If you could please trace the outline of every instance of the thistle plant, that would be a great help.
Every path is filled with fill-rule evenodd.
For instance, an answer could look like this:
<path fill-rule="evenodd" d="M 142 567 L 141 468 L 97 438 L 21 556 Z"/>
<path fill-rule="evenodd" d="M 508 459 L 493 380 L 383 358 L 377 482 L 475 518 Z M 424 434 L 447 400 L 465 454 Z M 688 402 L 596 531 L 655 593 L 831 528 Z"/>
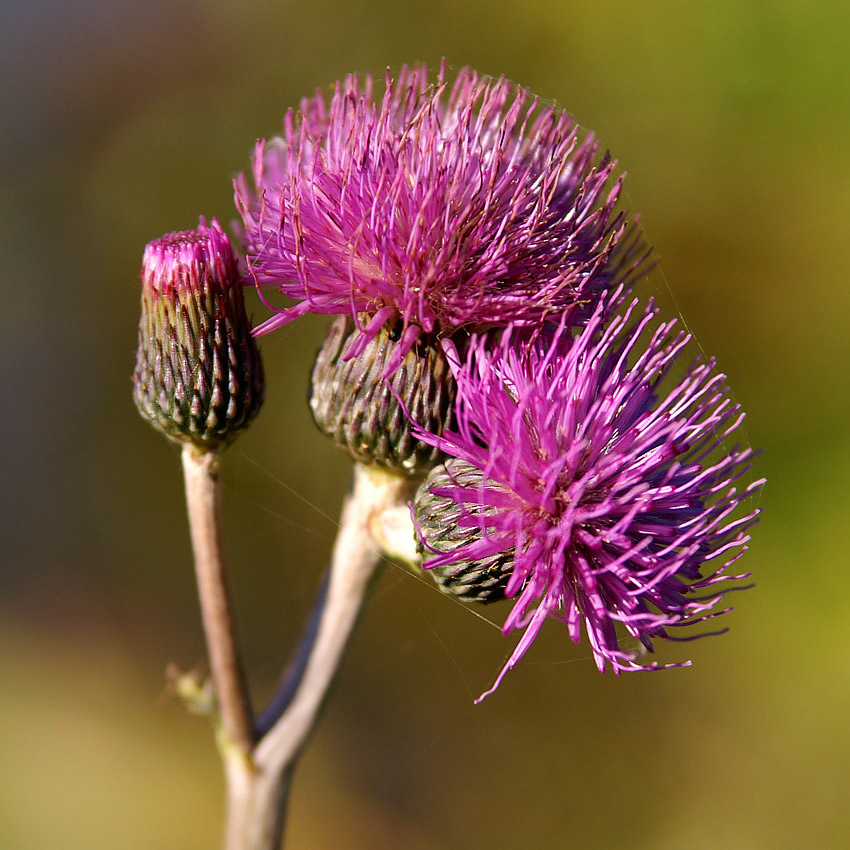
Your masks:
<path fill-rule="evenodd" d="M 207 228 L 202 218 L 198 230 L 172 233 L 150 243 L 145 250 L 142 271 L 142 306 L 133 396 L 141 415 L 166 436 L 183 446 L 182 458 L 199 594 L 216 696 L 219 704 L 222 740 L 232 752 L 247 754 L 252 745 L 251 711 L 229 592 L 221 530 L 221 498 L 218 455 L 257 415 L 264 397 L 263 369 L 257 346 L 251 335 L 232 246 L 216 220 Z"/>
<path fill-rule="evenodd" d="M 747 482 L 753 452 L 730 443 L 743 416 L 711 358 L 688 359 L 689 336 L 633 294 L 651 259 L 635 220 L 623 209 L 616 163 L 564 113 L 504 79 L 494 80 L 464 68 L 451 81 L 443 65 L 432 83 L 425 67 L 405 68 L 378 93 L 372 78 L 352 76 L 337 84 L 329 102 L 319 93 L 285 115 L 283 136 L 256 145 L 252 181 L 243 175 L 235 183 L 243 258 L 239 261 L 218 223 L 155 240 L 145 252 L 135 398 L 141 414 L 172 440 L 182 444 L 190 520 L 227 788 L 226 850 L 270 850 L 281 845 L 288 788 L 384 555 L 434 576 L 440 589 L 472 604 L 511 601 L 503 631 L 523 633 L 487 696 L 521 659 L 548 619 L 563 621 L 573 642 L 587 637 L 598 667 L 616 672 L 680 666 L 689 662 L 648 665 L 626 639 L 651 652 L 655 642 L 724 613 L 723 591 L 747 577 L 736 568 L 758 515 L 750 499 L 763 482 Z M 354 487 L 344 502 L 338 537 L 304 637 L 267 709 L 255 716 L 240 658 L 223 554 L 218 455 L 255 416 L 263 398 L 262 367 L 254 338 L 310 312 L 336 317 L 313 368 L 310 407 L 318 427 L 354 458 Z M 243 285 L 276 289 L 292 301 L 250 331 L 242 298 Z"/>

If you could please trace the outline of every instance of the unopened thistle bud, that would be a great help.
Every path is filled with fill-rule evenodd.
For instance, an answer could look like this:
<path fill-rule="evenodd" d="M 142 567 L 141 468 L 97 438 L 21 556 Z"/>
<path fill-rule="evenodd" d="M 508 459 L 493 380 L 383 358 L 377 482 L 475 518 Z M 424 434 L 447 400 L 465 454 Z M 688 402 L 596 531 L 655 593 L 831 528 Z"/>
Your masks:
<path fill-rule="evenodd" d="M 205 449 L 216 449 L 229 443 L 257 415 L 264 396 L 263 367 L 247 316 L 236 260 L 229 240 L 215 219 L 208 228 L 202 218 L 198 230 L 170 233 L 146 245 L 141 276 L 142 288 L 139 344 L 134 375 L 134 400 L 141 415 L 169 438 Z"/>
<path fill-rule="evenodd" d="M 412 421 L 438 437 L 449 423 L 454 395 L 454 381 L 442 349 L 421 339 L 411 346 L 392 375 L 387 375 L 387 366 L 396 353 L 399 342 L 392 332 L 383 327 L 365 346 L 352 318 L 344 316 L 335 321 L 317 357 L 312 376 L 310 406 L 318 427 L 359 462 L 378 465 L 410 476 L 424 473 L 443 457 L 440 450 L 421 441 L 412 434 Z M 360 342 L 358 356 L 352 356 L 352 346 Z"/>

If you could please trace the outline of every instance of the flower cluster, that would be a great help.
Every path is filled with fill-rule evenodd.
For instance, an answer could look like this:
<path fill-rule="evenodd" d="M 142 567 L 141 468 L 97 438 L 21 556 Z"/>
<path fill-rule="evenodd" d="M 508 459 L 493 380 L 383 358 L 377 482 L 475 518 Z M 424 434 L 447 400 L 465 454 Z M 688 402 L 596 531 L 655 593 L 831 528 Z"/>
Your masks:
<path fill-rule="evenodd" d="M 420 430 L 419 439 L 439 445 L 451 457 L 424 481 L 417 499 L 417 521 L 427 568 L 438 570 L 475 563 L 495 565 L 505 596 L 516 599 L 503 629 L 525 631 L 492 689 L 521 658 L 549 616 L 564 621 L 574 642 L 585 630 L 600 671 L 609 663 L 614 670 L 646 669 L 635 663 L 636 653 L 621 650 L 617 625 L 651 651 L 653 637 L 670 638 L 669 628 L 693 624 L 717 615 L 721 583 L 743 579 L 729 570 L 744 550 L 756 510 L 740 516 L 739 503 L 762 484 L 735 485 L 748 469 L 752 450 L 723 447 L 743 417 L 711 360 L 695 361 L 678 382 L 670 376 L 690 338 L 668 321 L 650 330 L 657 311 L 651 304 L 635 323 L 629 321 L 635 302 L 605 325 L 604 303 L 578 336 L 561 327 L 527 336 L 508 330 L 495 345 L 485 337 L 473 339 L 465 359 L 452 362 L 457 385 L 456 428 L 438 437 Z M 441 528 L 441 506 L 434 497 L 449 505 L 460 533 L 449 537 Z"/>
<path fill-rule="evenodd" d="M 598 145 L 591 135 L 583 139 L 571 118 L 504 79 L 492 80 L 463 68 L 450 87 L 443 66 L 434 85 L 429 84 L 426 67 L 404 68 L 395 82 L 388 75 L 384 95 L 376 99 L 371 78 L 348 77 L 336 87 L 329 106 L 321 94 L 303 102 L 299 113 L 286 115 L 284 137 L 258 143 L 253 165 L 254 189 L 243 176 L 236 181 L 236 200 L 245 225 L 245 248 L 251 276 L 259 286 L 273 285 L 299 304 L 280 311 L 257 330 L 267 332 L 307 312 L 327 314 L 352 313 L 361 331 L 360 345 L 349 352 L 356 357 L 385 324 L 397 329 L 400 344 L 387 368 L 391 373 L 420 334 L 446 336 L 461 328 L 535 327 L 548 317 L 569 314 L 573 325 L 586 320 L 600 294 L 632 279 L 645 264 L 647 252 L 618 206 L 623 177 L 614 180 L 615 163 L 606 155 L 598 158 Z"/>
<path fill-rule="evenodd" d="M 522 657 L 548 617 L 564 621 L 573 641 L 586 634 L 600 670 L 647 669 L 619 641 L 627 634 L 651 651 L 654 638 L 670 638 L 672 630 L 719 615 L 723 583 L 744 578 L 732 571 L 757 517 L 748 498 L 762 483 L 741 484 L 753 452 L 725 446 L 742 419 L 711 359 L 684 363 L 689 337 L 627 297 L 638 276 L 647 271 L 649 250 L 620 206 L 622 179 L 610 157 L 564 113 L 504 79 L 493 80 L 463 68 L 450 83 L 443 65 L 434 84 L 423 67 L 406 68 L 376 96 L 372 79 L 350 76 L 336 86 L 329 103 L 319 93 L 285 118 L 283 137 L 257 144 L 251 186 L 244 175 L 235 181 L 249 281 L 276 289 L 294 301 L 256 329 L 264 333 L 308 312 L 341 316 L 318 359 L 311 403 L 318 425 L 359 460 L 426 477 L 415 498 L 414 518 L 424 565 L 446 591 L 472 601 L 514 600 L 503 629 L 524 631 L 495 685 Z M 436 399 L 434 410 L 422 410 L 425 397 Z"/>

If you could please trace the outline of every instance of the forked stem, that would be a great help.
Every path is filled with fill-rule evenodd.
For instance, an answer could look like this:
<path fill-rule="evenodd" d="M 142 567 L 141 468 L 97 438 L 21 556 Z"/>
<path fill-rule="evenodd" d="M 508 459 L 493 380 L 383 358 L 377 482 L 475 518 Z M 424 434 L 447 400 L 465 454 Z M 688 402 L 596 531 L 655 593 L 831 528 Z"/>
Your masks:
<path fill-rule="evenodd" d="M 316 723 L 351 636 L 382 555 L 373 535 L 373 521 L 388 508 L 405 503 L 411 491 L 408 479 L 374 468 L 355 464 L 353 490 L 346 499 L 333 552 L 327 588 L 317 630 L 308 633 L 307 660 L 297 687 L 284 712 L 255 746 L 249 760 L 231 757 L 224 760 L 229 788 L 225 850 L 277 850 L 281 844 L 289 784 L 298 759 Z"/>

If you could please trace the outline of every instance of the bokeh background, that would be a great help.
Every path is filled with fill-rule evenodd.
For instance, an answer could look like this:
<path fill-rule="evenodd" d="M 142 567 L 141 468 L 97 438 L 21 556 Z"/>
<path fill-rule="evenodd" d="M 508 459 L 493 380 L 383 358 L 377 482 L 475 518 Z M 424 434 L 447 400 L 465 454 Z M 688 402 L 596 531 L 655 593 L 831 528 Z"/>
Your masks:
<path fill-rule="evenodd" d="M 177 453 L 137 417 L 129 396 L 138 309 L 138 270 L 143 245 L 167 230 L 193 228 L 199 214 L 233 219 L 230 179 L 248 164 L 254 139 L 277 132 L 285 108 L 351 70 L 376 72 L 412 61 L 449 62 L 507 76 L 562 104 L 609 146 L 628 172 L 629 206 L 640 212 L 678 305 L 705 349 L 717 356 L 748 416 L 747 431 L 768 481 L 763 518 L 746 561 L 758 588 L 736 596 L 728 635 L 688 645 L 694 668 L 653 675 L 599 676 L 588 653 L 553 624 L 495 696 L 473 707 L 509 651 L 497 628 L 395 568 L 387 568 L 353 645 L 332 702 L 297 774 L 288 828 L 289 847 L 336 848 L 834 848 L 850 846 L 850 662 L 847 528 L 850 445 L 848 436 L 850 156 L 850 6 L 839 0 L 608 2 L 437 0 L 431 2 L 220 0 L 1 0 L 0 75 L 2 94 L 0 413 L 2 425 L 0 488 L 0 844 L 6 850 L 216 847 L 223 785 L 208 726 L 163 695 L 166 663 L 190 668 L 203 659 Z M 305 402 L 308 369 L 325 322 L 307 318 L 262 341 L 269 377 L 266 409 L 227 456 L 225 497 L 229 548 L 246 651 L 258 702 L 267 694 L 296 638 L 329 550 L 350 464 L 314 430 Z M 661 660 L 682 657 L 675 645 Z"/>

